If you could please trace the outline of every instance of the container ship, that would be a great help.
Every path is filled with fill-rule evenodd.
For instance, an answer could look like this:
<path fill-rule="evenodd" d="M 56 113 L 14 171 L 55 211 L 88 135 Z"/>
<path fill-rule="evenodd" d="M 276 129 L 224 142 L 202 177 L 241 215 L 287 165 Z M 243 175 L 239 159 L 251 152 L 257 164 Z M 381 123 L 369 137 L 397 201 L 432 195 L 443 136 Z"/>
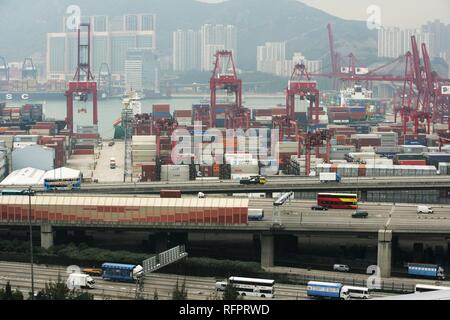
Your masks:
<path fill-rule="evenodd" d="M 0 105 L 0 127 L 5 128 L 20 128 L 20 130 L 28 130 L 38 123 L 46 121 L 45 116 L 43 113 L 43 104 L 25 104 L 20 107 L 13 107 L 7 106 L 6 102 L 2 102 Z M 66 126 L 66 120 L 56 120 L 52 122 L 55 122 L 57 131 L 63 130 Z"/>

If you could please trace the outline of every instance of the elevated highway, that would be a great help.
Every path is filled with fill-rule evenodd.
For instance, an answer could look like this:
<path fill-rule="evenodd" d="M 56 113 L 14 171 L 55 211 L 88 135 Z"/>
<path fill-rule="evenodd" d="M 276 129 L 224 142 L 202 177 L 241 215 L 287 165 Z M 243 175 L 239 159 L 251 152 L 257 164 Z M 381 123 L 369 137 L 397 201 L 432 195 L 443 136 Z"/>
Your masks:
<path fill-rule="evenodd" d="M 352 210 L 311 211 L 312 201 L 293 201 L 283 207 L 281 214 L 281 225 L 273 223 L 273 199 L 257 199 L 250 201 L 249 208 L 260 208 L 265 210 L 265 217 L 263 221 L 234 225 L 221 223 L 211 224 L 179 223 L 121 222 L 116 223 L 96 221 L 63 221 L 57 222 L 33 221 L 32 223 L 36 228 L 40 228 L 42 243 L 44 247 L 52 244 L 55 229 L 78 230 L 92 229 L 97 230 L 137 230 L 155 233 L 155 243 L 161 243 L 156 247 L 163 247 L 167 240 L 169 235 L 180 237 L 181 241 L 187 241 L 189 233 L 220 234 L 232 233 L 243 234 L 248 234 L 259 237 L 261 245 L 261 264 L 265 267 L 272 267 L 274 263 L 274 239 L 278 237 L 288 237 L 296 240 L 298 236 L 313 235 L 326 239 L 331 236 L 345 235 L 378 239 L 378 261 L 383 277 L 389 277 L 391 272 L 392 237 L 401 237 L 416 238 L 421 241 L 431 239 L 442 238 L 445 242 L 450 236 L 450 206 L 434 206 L 434 215 L 417 215 L 415 205 L 400 204 L 362 203 L 359 208 L 368 211 L 369 215 L 367 219 L 358 219 L 352 218 Z M 25 228 L 29 225 L 27 221 L 15 221 L 1 220 L 0 227 Z"/>
<path fill-rule="evenodd" d="M 363 193 L 369 191 L 388 191 L 411 190 L 435 190 L 450 191 L 450 176 L 385 177 L 347 177 L 343 179 L 341 183 L 321 183 L 317 177 L 288 177 L 278 176 L 276 177 L 270 177 L 267 185 L 240 185 L 238 181 L 223 180 L 221 181 L 201 181 L 179 182 L 119 183 L 95 184 L 96 183 L 83 184 L 81 190 L 76 191 L 61 191 L 59 192 L 78 193 L 125 194 L 159 194 L 160 190 L 165 189 L 180 190 L 186 194 L 196 194 L 200 192 L 211 194 L 254 193 L 266 193 L 287 191 L 302 192 L 325 192 L 358 191 Z M 28 188 L 28 186 L 5 186 L 5 188 L 23 189 Z M 39 192 L 44 192 L 43 187 L 38 187 L 34 189 Z"/>

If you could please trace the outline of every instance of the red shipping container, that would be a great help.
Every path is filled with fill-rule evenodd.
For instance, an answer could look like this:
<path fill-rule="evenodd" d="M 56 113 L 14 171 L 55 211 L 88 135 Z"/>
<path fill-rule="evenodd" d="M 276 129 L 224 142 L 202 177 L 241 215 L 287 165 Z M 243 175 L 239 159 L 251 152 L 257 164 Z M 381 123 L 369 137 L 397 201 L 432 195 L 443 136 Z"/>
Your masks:
<path fill-rule="evenodd" d="M 182 194 L 181 191 L 177 190 L 161 190 L 160 193 L 160 198 L 181 198 Z"/>
<path fill-rule="evenodd" d="M 406 165 L 421 166 L 425 166 L 426 164 L 426 160 L 401 160 L 403 161 L 399 161 L 399 165 Z"/>
<path fill-rule="evenodd" d="M 332 112 L 330 113 L 348 112 L 350 111 L 349 108 L 345 107 L 328 107 L 327 109 L 329 113 Z"/>
<path fill-rule="evenodd" d="M 256 110 L 255 111 L 255 116 L 262 116 L 266 117 L 271 116 L 273 115 L 272 110 L 273 109 L 258 109 Z"/>
<path fill-rule="evenodd" d="M 286 115 L 286 109 L 284 108 L 273 108 L 272 110 L 271 108 L 272 115 L 275 116 Z"/>
<path fill-rule="evenodd" d="M 334 120 L 350 120 L 350 113 L 348 112 L 334 112 L 330 114 L 331 119 Z"/>
<path fill-rule="evenodd" d="M 156 104 L 154 105 L 153 106 L 153 113 L 160 112 L 170 112 L 170 105 L 168 104 Z"/>
<path fill-rule="evenodd" d="M 185 118 L 183 117 L 189 118 L 187 117 L 192 117 L 192 111 L 190 110 L 178 110 L 174 112 L 174 116 L 177 117 L 181 117 Z"/>
<path fill-rule="evenodd" d="M 75 134 L 74 137 L 76 139 L 99 139 L 99 134 L 90 134 L 86 133 L 84 134 Z"/>
<path fill-rule="evenodd" d="M 92 155 L 94 154 L 94 150 L 92 149 L 74 149 L 73 151 L 72 149 L 72 154 L 75 155 Z"/>

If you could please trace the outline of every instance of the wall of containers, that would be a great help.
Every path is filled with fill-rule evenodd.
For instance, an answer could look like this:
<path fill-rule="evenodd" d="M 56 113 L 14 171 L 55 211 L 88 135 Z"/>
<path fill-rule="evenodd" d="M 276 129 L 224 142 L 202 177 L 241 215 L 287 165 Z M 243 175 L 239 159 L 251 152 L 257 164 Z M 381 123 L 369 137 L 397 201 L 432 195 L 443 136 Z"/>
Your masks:
<path fill-rule="evenodd" d="M 77 126 L 77 130 L 75 135 L 73 136 L 71 148 L 73 155 L 95 155 L 95 149 L 98 144 L 100 137 L 98 130 L 98 126 L 94 125 L 92 126 Z"/>
<path fill-rule="evenodd" d="M 157 136 L 140 136 L 136 135 L 132 137 L 132 146 L 131 144 L 132 153 L 131 157 L 132 163 L 132 170 L 133 178 L 139 178 L 143 181 L 155 181 L 159 180 L 157 166 Z"/>
<path fill-rule="evenodd" d="M 158 223 L 165 224 L 225 225 L 245 225 L 248 221 L 248 199 L 168 199 L 112 197 L 76 197 L 64 196 L 58 197 L 40 196 L 33 199 L 31 217 L 33 221 L 42 221 L 66 223 L 101 223 L 152 224 Z M 28 221 L 28 198 L 19 196 L 1 196 L 0 201 L 0 221 Z"/>
<path fill-rule="evenodd" d="M 319 164 L 316 168 L 317 174 L 324 172 L 336 172 L 343 177 L 382 177 L 405 176 L 432 176 L 437 175 L 437 169 L 433 166 L 407 166 L 385 165 L 365 165 L 353 164 L 347 163 L 349 164 Z"/>

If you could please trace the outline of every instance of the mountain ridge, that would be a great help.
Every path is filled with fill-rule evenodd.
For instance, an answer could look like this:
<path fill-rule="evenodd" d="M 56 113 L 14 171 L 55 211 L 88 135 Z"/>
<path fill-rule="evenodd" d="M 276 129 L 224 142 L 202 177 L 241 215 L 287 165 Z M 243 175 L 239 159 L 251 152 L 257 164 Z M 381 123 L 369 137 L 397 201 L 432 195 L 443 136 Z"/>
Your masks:
<path fill-rule="evenodd" d="M 373 56 L 376 45 L 376 32 L 368 30 L 364 22 L 343 20 L 295 0 L 258 0 L 231 0 L 217 4 L 211 4 L 190 0 L 134 0 L 132 5 L 127 0 L 98 0 L 94 2 L 87 0 L 78 0 L 78 4 L 82 10 L 82 15 L 121 15 L 131 13 L 156 13 L 157 48 L 164 55 L 170 54 L 172 43 L 172 32 L 178 29 L 199 29 L 204 23 L 235 24 L 238 31 L 238 59 L 239 67 L 249 70 L 256 68 L 256 46 L 272 41 L 287 41 L 288 58 L 294 51 L 299 51 L 311 59 L 323 58 L 328 52 L 328 40 L 326 28 L 327 23 L 333 24 L 338 49 L 343 53 L 353 52 L 358 56 Z M 0 22 L 0 37 L 5 46 L 0 49 L 0 56 L 5 56 L 8 61 L 20 61 L 36 52 L 45 53 L 46 43 L 46 33 L 59 31 L 67 7 L 73 4 L 72 0 L 54 0 L 24 1 L 4 0 L 0 11 L 4 17 Z M 18 12 L 22 13 L 12 15 L 7 12 Z"/>

